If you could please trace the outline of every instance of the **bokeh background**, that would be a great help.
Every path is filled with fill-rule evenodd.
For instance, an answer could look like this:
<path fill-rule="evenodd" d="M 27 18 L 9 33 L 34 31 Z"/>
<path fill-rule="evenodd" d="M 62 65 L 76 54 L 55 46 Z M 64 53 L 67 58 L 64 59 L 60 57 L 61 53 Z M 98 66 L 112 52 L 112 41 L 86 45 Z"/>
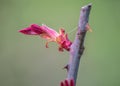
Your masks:
<path fill-rule="evenodd" d="M 67 51 L 63 52 L 59 52 L 57 49 L 57 44 L 51 42 L 48 49 L 45 48 L 45 40 L 41 39 L 40 37 L 28 36 L 20 34 L 18 31 L 19 30 L 30 25 L 34 23 L 41 25 L 42 23 L 47 25 L 53 28 L 58 31 L 60 27 L 64 27 L 66 31 L 69 35 L 69 38 L 73 41 L 75 36 L 76 30 L 72 31 L 78 24 L 80 9 L 81 7 L 89 3 L 92 3 L 92 8 L 89 22 L 93 31 L 92 33 L 88 32 L 86 36 L 85 43 L 85 51 L 83 57 L 82 55 L 79 71 L 78 73 L 77 86 L 120 86 L 120 29 L 120 0 L 0 0 L 0 86 L 59 86 L 59 81 L 66 79 L 66 71 L 62 69 L 67 63 L 69 58 L 69 54 Z"/>

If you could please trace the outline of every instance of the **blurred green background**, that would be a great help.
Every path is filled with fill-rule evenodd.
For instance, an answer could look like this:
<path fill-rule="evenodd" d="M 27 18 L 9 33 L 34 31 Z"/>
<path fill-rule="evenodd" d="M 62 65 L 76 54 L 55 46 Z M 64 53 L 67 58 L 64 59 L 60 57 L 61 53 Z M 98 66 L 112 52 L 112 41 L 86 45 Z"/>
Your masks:
<path fill-rule="evenodd" d="M 85 45 L 85 50 L 84 54 L 81 59 L 80 67 L 77 82 L 77 86 L 120 86 L 120 10 L 119 12 L 120 6 L 120 0 L 0 0 L 0 86 L 59 86 L 59 81 L 66 79 L 66 71 L 62 69 L 67 63 L 69 58 L 69 53 L 65 51 L 66 52 L 59 52 L 55 43 L 50 43 L 48 49 L 45 48 L 45 40 L 43 40 L 38 37 L 23 35 L 17 32 L 19 30 L 30 25 L 30 24 L 35 23 L 41 25 L 42 23 L 46 24 L 51 27 L 58 31 L 60 27 L 65 27 L 66 32 L 70 32 L 74 28 L 77 26 L 79 18 L 80 8 L 88 3 L 92 3 L 92 8 L 89 21 L 93 31 L 92 33 L 88 32 L 86 36 Z M 71 32 L 73 33 L 69 33 L 69 37 L 73 42 L 75 35 L 75 31 Z"/>

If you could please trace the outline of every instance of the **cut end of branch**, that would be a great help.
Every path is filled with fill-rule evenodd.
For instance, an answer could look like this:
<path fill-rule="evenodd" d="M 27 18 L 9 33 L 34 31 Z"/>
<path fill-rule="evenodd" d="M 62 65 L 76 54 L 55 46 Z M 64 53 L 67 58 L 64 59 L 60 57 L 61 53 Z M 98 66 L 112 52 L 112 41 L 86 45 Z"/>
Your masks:
<path fill-rule="evenodd" d="M 85 27 L 88 22 L 90 10 L 91 10 L 92 4 L 91 3 L 82 7 L 80 13 L 80 17 L 78 25 L 78 28 L 79 32 L 78 30 L 79 34 L 82 30 L 82 32 L 86 32 L 86 27 Z"/>
<path fill-rule="evenodd" d="M 82 7 L 82 9 L 87 8 L 85 7 L 90 8 L 91 8 L 92 4 L 93 3 L 91 3 L 87 5 Z"/>

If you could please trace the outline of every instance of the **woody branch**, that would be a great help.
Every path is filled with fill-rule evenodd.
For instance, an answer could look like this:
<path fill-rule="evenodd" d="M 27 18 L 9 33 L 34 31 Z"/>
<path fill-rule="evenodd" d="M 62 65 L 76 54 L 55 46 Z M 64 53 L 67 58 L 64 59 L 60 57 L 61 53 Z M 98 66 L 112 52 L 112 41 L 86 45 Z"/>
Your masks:
<path fill-rule="evenodd" d="M 68 79 L 73 79 L 74 81 L 74 86 L 76 85 L 76 82 L 78 70 L 81 56 L 82 56 L 84 49 L 84 41 L 87 30 L 86 31 L 86 26 L 88 23 L 89 15 L 91 8 L 92 5 L 90 4 L 87 5 L 81 8 L 79 21 L 78 26 L 78 28 L 75 39 L 72 45 L 71 44 L 70 55 L 68 66 L 67 80 Z"/>

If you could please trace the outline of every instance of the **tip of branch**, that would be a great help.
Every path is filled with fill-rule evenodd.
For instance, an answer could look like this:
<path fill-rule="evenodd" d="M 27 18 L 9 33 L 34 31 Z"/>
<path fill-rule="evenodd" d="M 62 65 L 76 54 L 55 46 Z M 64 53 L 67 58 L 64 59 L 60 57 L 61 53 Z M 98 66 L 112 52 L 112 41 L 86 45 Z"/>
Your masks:
<path fill-rule="evenodd" d="M 93 7 L 92 6 L 92 3 L 89 4 L 84 6 L 83 5 L 82 9 L 89 8 Z"/>
<path fill-rule="evenodd" d="M 92 6 L 92 3 L 89 3 L 88 6 Z"/>
<path fill-rule="evenodd" d="M 91 3 L 82 7 L 80 13 L 80 17 L 78 25 L 78 29 L 80 33 L 82 30 L 82 32 L 86 32 L 86 27 L 85 27 L 88 22 L 90 10 L 91 10 L 92 4 Z"/>

